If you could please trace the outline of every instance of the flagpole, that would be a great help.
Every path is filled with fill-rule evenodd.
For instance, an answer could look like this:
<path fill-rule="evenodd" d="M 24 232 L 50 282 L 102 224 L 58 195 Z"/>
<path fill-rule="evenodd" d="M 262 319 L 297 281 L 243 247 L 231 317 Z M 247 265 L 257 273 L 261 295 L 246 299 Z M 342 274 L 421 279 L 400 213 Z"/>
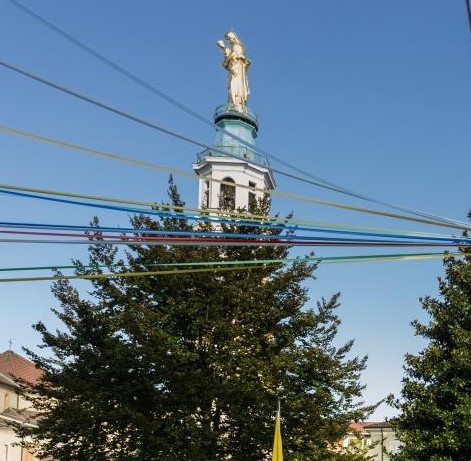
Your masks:
<path fill-rule="evenodd" d="M 275 432 L 274 437 L 272 457 L 272 461 L 283 461 L 282 443 L 281 434 L 281 421 L 280 417 L 281 413 L 280 399 L 278 399 L 278 405 L 276 418 L 275 423 Z"/>

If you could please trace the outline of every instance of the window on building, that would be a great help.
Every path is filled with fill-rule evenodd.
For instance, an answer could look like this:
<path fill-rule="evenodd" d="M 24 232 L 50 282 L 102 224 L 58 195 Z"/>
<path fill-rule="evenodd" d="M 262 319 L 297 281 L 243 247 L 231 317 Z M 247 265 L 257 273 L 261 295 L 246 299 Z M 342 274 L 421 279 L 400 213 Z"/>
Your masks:
<path fill-rule="evenodd" d="M 203 195 L 202 206 L 204 208 L 209 208 L 210 204 L 209 197 L 210 199 L 210 183 L 207 179 L 204 183 Z"/>
<path fill-rule="evenodd" d="M 248 209 L 251 213 L 252 212 L 255 210 L 256 204 L 256 196 L 255 191 L 251 190 L 249 190 L 248 193 Z M 249 181 L 249 187 L 254 188 L 256 187 L 256 183 Z"/>
<path fill-rule="evenodd" d="M 400 441 L 398 440 L 394 440 L 389 442 L 389 452 L 392 454 L 396 454 L 400 451 L 401 445 Z"/>
<path fill-rule="evenodd" d="M 235 183 L 233 179 L 229 177 L 227 177 L 222 180 L 226 183 L 232 183 L 230 184 L 221 184 L 220 188 L 219 205 L 220 208 L 223 209 L 233 210 L 235 207 Z"/>

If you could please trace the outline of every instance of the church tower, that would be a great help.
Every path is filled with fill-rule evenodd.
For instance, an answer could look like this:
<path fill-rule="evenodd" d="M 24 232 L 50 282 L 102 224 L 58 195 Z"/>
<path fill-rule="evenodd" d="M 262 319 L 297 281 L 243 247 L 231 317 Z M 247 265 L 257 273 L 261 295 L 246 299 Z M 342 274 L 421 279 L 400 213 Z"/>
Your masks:
<path fill-rule="evenodd" d="M 269 190 L 275 188 L 275 182 L 266 157 L 254 151 L 258 129 L 258 123 L 257 116 L 247 106 L 249 91 L 247 75 L 247 69 L 251 62 L 246 57 L 245 48 L 235 33 L 231 31 L 225 35 L 228 45 L 222 40 L 218 41 L 218 45 L 223 52 L 224 57 L 223 66 L 228 72 L 228 103 L 218 107 L 215 112 L 214 121 L 217 128 L 216 140 L 213 149 L 207 149 L 198 155 L 193 169 L 200 178 L 199 183 L 198 206 L 207 209 L 232 209 L 243 208 L 250 211 L 258 198 L 264 193 L 259 190 Z"/>

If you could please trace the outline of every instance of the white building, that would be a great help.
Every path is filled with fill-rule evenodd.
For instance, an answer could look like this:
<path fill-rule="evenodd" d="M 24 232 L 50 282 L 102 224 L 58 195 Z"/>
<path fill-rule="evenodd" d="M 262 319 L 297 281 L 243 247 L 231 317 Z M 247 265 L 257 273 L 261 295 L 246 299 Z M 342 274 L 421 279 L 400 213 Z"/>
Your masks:
<path fill-rule="evenodd" d="M 390 461 L 390 455 L 398 452 L 400 448 L 400 442 L 397 438 L 391 425 L 387 420 L 380 422 L 356 422 L 350 424 L 350 431 L 340 442 L 338 448 L 344 451 L 349 451 L 359 453 L 363 453 L 367 459 L 374 461 Z"/>
<path fill-rule="evenodd" d="M 19 395 L 18 388 L 15 378 L 25 380 L 26 382 L 35 383 L 41 377 L 41 372 L 32 362 L 10 350 L 0 354 L 0 461 L 36 461 L 37 459 L 25 449 L 17 444 L 20 442 L 13 429 L 12 424 L 34 424 L 34 418 L 36 413 L 31 407 L 30 401 Z"/>
<path fill-rule="evenodd" d="M 275 181 L 266 157 L 254 151 L 258 128 L 257 117 L 247 109 L 246 113 L 241 113 L 228 106 L 221 106 L 216 111 L 214 119 L 218 131 L 214 148 L 206 150 L 197 156 L 197 162 L 193 165 L 193 169 L 200 178 L 199 183 L 198 206 L 205 209 L 223 209 L 232 210 L 242 208 L 249 212 L 255 200 L 261 197 L 264 191 L 274 189 Z"/>

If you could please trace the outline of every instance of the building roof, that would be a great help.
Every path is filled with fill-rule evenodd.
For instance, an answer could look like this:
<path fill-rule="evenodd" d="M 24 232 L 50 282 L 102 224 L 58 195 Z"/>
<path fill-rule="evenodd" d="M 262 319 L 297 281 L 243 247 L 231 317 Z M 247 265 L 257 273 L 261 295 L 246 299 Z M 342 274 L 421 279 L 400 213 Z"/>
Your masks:
<path fill-rule="evenodd" d="M 10 376 L 0 372 L 0 385 L 6 386 L 8 387 L 15 388 L 16 385 L 15 382 Z"/>
<path fill-rule="evenodd" d="M 367 423 L 359 422 L 351 422 L 349 425 L 349 427 L 352 431 L 360 433 L 364 433 L 365 431 L 365 424 Z"/>
<path fill-rule="evenodd" d="M 349 428 L 353 433 L 357 433 L 363 435 L 368 435 L 368 431 L 372 429 L 391 429 L 391 425 L 389 421 L 357 421 L 349 423 Z"/>
<path fill-rule="evenodd" d="M 38 419 L 38 414 L 36 411 L 29 409 L 21 409 L 9 408 L 0 413 L 0 424 L 8 427 L 11 422 L 16 423 L 21 423 L 34 424 Z"/>
<path fill-rule="evenodd" d="M 373 428 L 389 428 L 391 427 L 391 423 L 388 421 L 383 421 L 379 422 L 367 422 L 363 423 L 363 425 L 366 429 Z"/>
<path fill-rule="evenodd" d="M 12 376 L 14 378 L 23 380 L 31 384 L 36 384 L 43 373 L 39 368 L 37 368 L 33 362 L 17 354 L 11 350 L 8 350 L 0 354 L 0 372 L 8 376 Z"/>

